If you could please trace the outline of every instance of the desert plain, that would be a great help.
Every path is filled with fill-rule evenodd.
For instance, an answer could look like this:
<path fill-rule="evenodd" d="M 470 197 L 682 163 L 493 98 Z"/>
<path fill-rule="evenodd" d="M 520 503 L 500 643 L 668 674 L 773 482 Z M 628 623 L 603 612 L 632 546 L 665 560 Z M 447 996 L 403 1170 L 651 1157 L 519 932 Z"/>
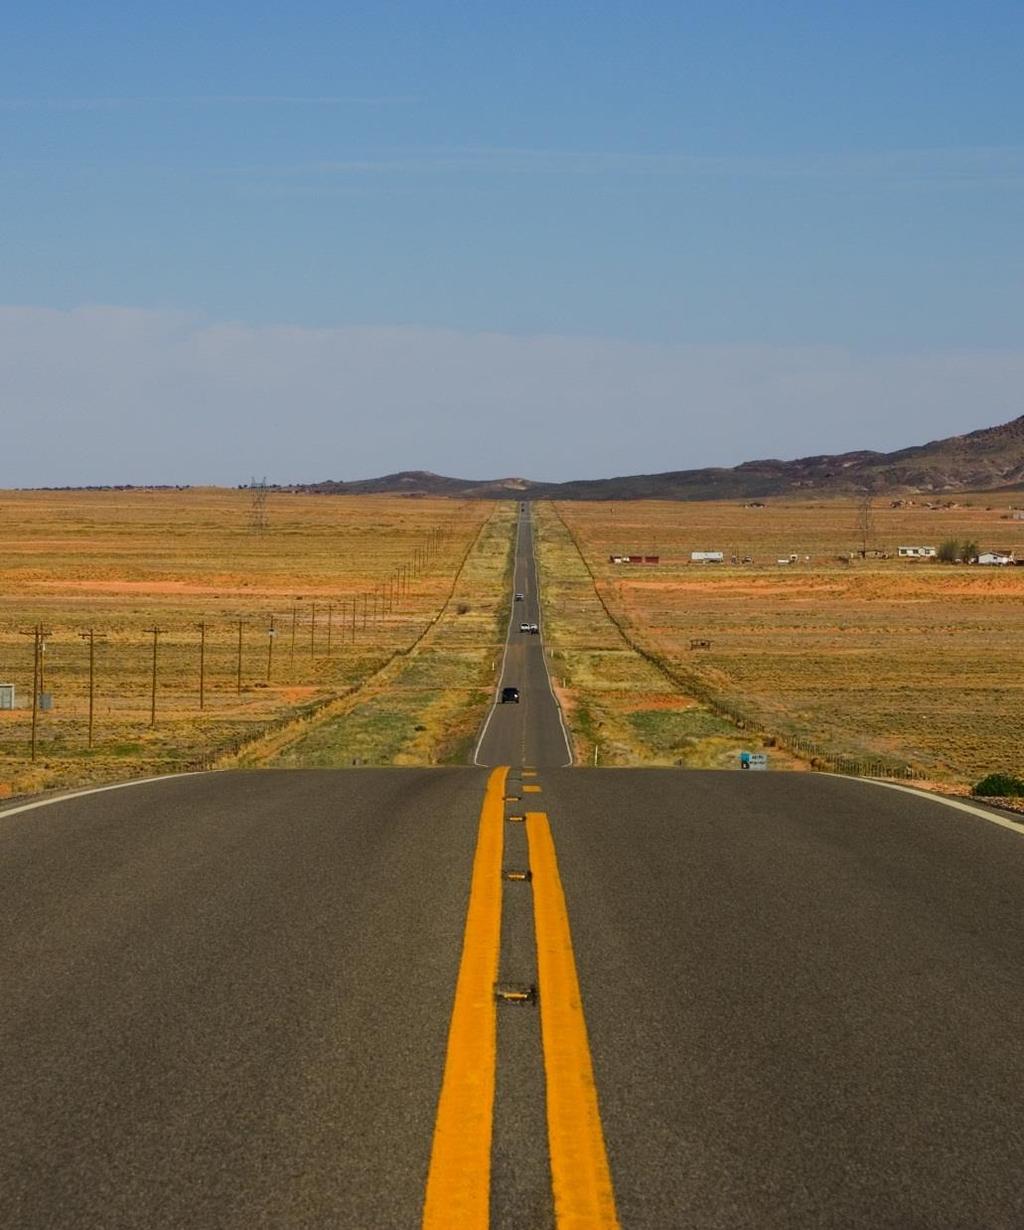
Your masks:
<path fill-rule="evenodd" d="M 248 489 L 0 492 L 0 682 L 14 687 L 14 708 L 0 710 L 0 793 L 8 795 L 197 767 L 465 763 L 491 699 L 505 635 L 517 502 L 269 492 L 261 528 Z M 1024 695 L 1024 569 L 901 559 L 897 548 L 959 540 L 1024 555 L 1024 527 L 1009 496 L 986 493 L 952 499 L 873 500 L 866 525 L 862 500 L 841 497 L 692 502 L 538 502 L 533 505 L 548 664 L 580 764 L 736 768 L 741 750 L 766 753 L 772 769 L 820 769 L 908 777 L 961 791 L 989 771 L 1017 772 L 1016 722 Z M 657 564 L 612 564 L 622 553 L 658 557 Z M 693 563 L 693 551 L 722 551 L 723 563 Z M 32 714 L 33 677 L 46 706 Z"/>

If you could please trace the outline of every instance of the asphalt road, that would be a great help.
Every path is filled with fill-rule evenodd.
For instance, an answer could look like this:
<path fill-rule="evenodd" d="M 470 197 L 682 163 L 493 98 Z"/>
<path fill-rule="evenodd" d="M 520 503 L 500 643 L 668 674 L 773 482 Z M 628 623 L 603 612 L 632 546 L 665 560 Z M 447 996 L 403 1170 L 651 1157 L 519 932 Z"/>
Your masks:
<path fill-rule="evenodd" d="M 497 708 L 478 755 L 508 754 L 507 816 L 542 811 L 549 818 L 564 892 L 618 1217 L 624 1227 L 1019 1227 L 1024 1225 L 1024 942 L 1019 920 L 1024 878 L 1024 834 L 911 794 L 822 775 L 567 769 L 557 714 L 533 672 L 542 662 L 541 639 L 513 631 L 507 664 L 527 703 Z M 417 1227 L 421 1218 L 488 770 L 467 769 L 280 771 L 196 775 L 68 799 L 32 810 L 0 812 L 0 1226 L 22 1228 Z M 545 1104 L 546 1072 L 536 1004 L 499 1005 L 490 1185 L 493 1227 L 555 1226 Z M 529 880 L 502 883 L 499 982 L 536 986 L 538 939 Z M 503 821 L 505 870 L 529 868 L 528 825 Z M 531 623 L 536 590 L 531 574 L 516 576 Z"/>
<path fill-rule="evenodd" d="M 568 766 L 573 760 L 560 712 L 551 689 L 545 657 L 542 616 L 530 518 L 524 506 L 519 517 L 508 640 L 501 669 L 497 697 L 505 686 L 519 688 L 520 699 L 517 704 L 496 703 L 485 724 L 474 755 L 474 764 L 489 766 L 506 765 L 542 767 Z M 540 631 L 536 635 L 519 631 L 522 623 L 536 624 Z"/>

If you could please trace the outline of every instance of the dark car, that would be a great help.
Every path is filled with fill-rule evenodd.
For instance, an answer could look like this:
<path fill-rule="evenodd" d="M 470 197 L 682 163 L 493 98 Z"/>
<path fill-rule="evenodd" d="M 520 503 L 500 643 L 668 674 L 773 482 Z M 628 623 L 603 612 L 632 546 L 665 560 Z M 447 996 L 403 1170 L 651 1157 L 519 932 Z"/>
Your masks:
<path fill-rule="evenodd" d="M 512 686 L 507 686 L 502 689 L 501 696 L 501 703 L 519 703 L 520 697 L 519 688 Z"/>

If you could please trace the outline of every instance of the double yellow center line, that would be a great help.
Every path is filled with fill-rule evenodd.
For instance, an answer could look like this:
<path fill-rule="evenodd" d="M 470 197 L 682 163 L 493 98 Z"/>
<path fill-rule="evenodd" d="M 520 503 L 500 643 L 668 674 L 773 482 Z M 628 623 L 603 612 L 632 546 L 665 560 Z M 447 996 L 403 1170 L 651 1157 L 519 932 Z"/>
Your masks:
<path fill-rule="evenodd" d="M 499 971 L 504 810 L 507 766 L 490 774 L 481 813 L 462 954 L 450 1026 L 444 1076 L 438 1106 L 422 1223 L 425 1230 L 487 1230 L 489 1225 L 491 1152 L 497 1040 L 495 985 Z M 531 867 L 538 968 L 538 990 L 546 1086 L 547 1122 L 555 1217 L 559 1230 L 611 1230 L 619 1225 L 603 1135 L 567 911 L 547 814 L 529 811 L 526 822 Z"/>

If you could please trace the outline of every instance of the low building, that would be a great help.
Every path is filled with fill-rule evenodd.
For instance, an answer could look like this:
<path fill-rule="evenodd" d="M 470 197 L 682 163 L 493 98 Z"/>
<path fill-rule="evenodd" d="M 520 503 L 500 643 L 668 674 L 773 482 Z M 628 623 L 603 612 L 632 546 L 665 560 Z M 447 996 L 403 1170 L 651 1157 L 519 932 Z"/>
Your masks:
<path fill-rule="evenodd" d="M 692 551 L 690 557 L 691 563 L 724 563 L 724 552 L 720 551 Z"/>
<path fill-rule="evenodd" d="M 1012 551 L 986 551 L 979 554 L 975 562 L 980 565 L 1011 565 L 1015 563 L 1014 554 Z"/>
<path fill-rule="evenodd" d="M 898 558 L 937 558 L 937 548 L 933 546 L 898 546 Z"/>

